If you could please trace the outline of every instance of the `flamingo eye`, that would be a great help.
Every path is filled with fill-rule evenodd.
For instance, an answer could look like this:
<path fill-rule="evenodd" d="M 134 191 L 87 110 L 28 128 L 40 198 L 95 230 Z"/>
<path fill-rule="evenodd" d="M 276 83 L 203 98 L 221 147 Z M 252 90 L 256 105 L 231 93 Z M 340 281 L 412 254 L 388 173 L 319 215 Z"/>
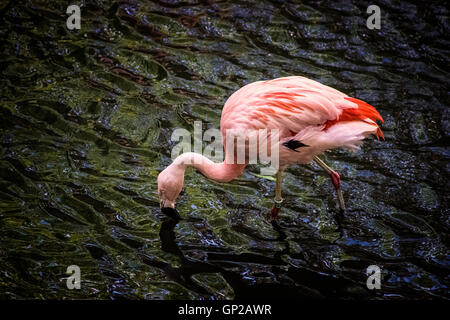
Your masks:
<path fill-rule="evenodd" d="M 293 139 L 292 139 L 288 141 L 283 143 L 282 145 L 296 152 L 299 152 L 295 149 L 302 147 L 307 147 L 309 146 L 305 144 L 300 141 Z"/>

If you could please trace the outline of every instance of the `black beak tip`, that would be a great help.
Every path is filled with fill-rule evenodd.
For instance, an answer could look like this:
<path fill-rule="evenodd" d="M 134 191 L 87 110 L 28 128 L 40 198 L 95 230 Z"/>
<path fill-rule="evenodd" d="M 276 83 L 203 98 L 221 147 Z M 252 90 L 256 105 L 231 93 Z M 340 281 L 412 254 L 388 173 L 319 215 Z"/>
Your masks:
<path fill-rule="evenodd" d="M 171 218 L 178 221 L 179 220 L 181 220 L 181 218 L 177 210 L 173 208 L 169 207 L 164 207 L 162 208 L 161 209 L 162 213 Z"/>

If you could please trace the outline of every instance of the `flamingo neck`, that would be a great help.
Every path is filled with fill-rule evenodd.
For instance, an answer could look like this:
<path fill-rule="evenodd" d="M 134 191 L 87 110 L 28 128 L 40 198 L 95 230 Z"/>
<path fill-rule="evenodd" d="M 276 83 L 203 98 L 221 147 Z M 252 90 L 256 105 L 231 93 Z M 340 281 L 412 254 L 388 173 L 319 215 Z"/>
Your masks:
<path fill-rule="evenodd" d="M 224 162 L 220 163 L 216 163 L 212 161 L 206 157 L 200 154 L 196 153 L 189 152 L 181 155 L 177 157 L 173 163 L 173 165 L 184 171 L 188 166 L 193 167 L 199 171 L 208 178 L 212 179 L 219 182 L 228 182 L 236 178 L 242 173 L 246 166 L 246 164 L 229 164 Z"/>

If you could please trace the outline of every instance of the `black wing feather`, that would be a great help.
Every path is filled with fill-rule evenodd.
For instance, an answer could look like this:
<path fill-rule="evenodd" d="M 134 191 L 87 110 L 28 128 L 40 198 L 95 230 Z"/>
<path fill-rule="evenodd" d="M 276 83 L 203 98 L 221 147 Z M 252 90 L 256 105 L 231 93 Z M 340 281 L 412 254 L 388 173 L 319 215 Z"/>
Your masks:
<path fill-rule="evenodd" d="M 302 147 L 307 147 L 309 146 L 297 140 L 293 139 L 292 139 L 288 141 L 283 143 L 282 145 L 294 151 L 299 152 L 295 149 Z"/>

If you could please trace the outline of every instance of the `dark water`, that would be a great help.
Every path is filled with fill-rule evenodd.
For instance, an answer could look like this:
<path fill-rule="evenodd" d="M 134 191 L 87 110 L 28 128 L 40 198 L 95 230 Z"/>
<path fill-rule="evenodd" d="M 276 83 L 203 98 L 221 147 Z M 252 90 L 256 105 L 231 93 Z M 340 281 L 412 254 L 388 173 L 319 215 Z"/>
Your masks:
<path fill-rule="evenodd" d="M 396 1 L 287 1 L 84 1 L 80 32 L 66 29 L 66 1 L 4 1 L 0 6 L 1 33 L 0 168 L 0 298 L 224 299 L 250 297 L 298 298 L 311 297 L 356 299 L 449 298 L 449 132 L 449 13 L 444 1 L 421 1 L 415 4 Z M 171 135 L 176 127 L 193 131 L 193 121 L 202 120 L 205 128 L 218 128 L 222 105 L 230 94 L 248 82 L 290 75 L 304 75 L 375 105 L 385 119 L 385 141 L 369 140 L 357 155 L 335 150 L 323 158 L 341 174 L 348 211 L 339 216 L 331 183 L 316 164 L 289 168 L 284 181 L 285 208 L 276 224 L 264 219 L 273 199 L 274 182 L 255 176 L 259 167 L 250 167 L 238 180 L 223 184 L 210 182 L 194 171 L 188 171 L 178 207 L 182 220 L 177 222 L 163 215 L 158 207 L 156 176 L 170 163 Z M 366 268 L 373 263 L 383 269 L 382 288 L 373 292 L 366 288 Z M 82 290 L 66 289 L 66 267 L 75 264 L 81 268 Z M 381 30 L 368 30 L 366 8 L 372 3 L 381 6 Z"/>

